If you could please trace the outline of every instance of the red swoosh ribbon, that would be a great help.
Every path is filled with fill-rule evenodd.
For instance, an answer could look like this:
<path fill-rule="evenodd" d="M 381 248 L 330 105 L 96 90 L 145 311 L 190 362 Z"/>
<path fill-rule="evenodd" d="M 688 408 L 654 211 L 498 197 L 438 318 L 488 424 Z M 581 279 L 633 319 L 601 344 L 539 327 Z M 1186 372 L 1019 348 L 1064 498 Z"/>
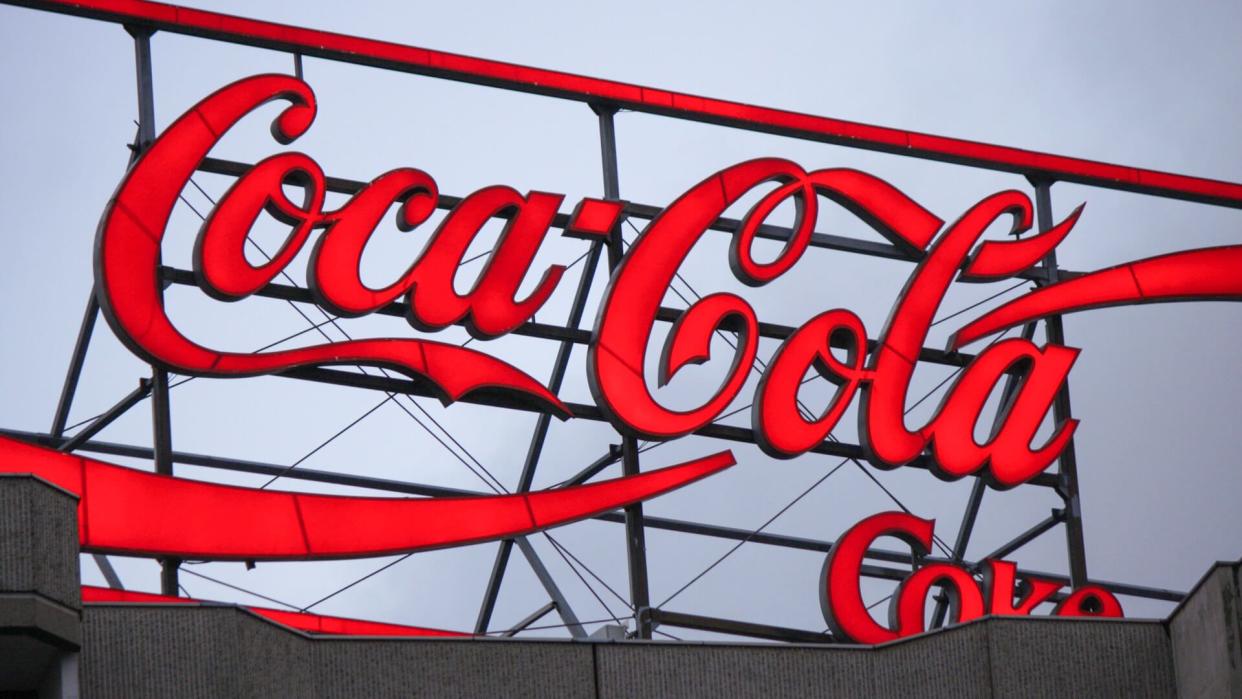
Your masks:
<path fill-rule="evenodd" d="M 448 547 L 513 537 L 580 520 L 669 492 L 736 464 L 731 452 L 725 451 L 674 466 L 592 484 L 520 494 L 443 498 L 388 498 L 309 494 L 228 486 L 144 472 L 0 437 L 0 473 L 31 473 L 79 495 L 79 538 L 83 551 L 218 560 L 306 560 L 377 556 Z"/>
<path fill-rule="evenodd" d="M 1242 246 L 1222 246 L 1180 252 L 1143 259 L 1090 273 L 1038 289 L 1003 305 L 961 328 L 949 340 L 949 350 L 956 350 L 985 336 L 1047 316 L 1091 309 L 1136 304 L 1185 301 L 1219 300 L 1242 301 Z"/>

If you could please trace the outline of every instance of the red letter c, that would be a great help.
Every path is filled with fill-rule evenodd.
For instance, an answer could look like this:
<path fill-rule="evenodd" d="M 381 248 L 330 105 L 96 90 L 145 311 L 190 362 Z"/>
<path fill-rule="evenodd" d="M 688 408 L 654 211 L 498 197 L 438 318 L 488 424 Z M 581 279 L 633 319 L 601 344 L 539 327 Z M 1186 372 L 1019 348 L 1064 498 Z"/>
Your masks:
<path fill-rule="evenodd" d="M 821 607 L 826 621 L 834 634 L 864 644 L 875 644 L 894 640 L 902 634 L 877 623 L 872 617 L 862 599 L 860 584 L 860 575 L 863 558 L 872 542 L 882 536 L 894 536 L 908 544 L 918 556 L 930 553 L 935 520 L 926 520 L 903 512 L 891 511 L 871 516 L 855 525 L 839 538 L 832 547 L 824 565 L 820 583 Z"/>

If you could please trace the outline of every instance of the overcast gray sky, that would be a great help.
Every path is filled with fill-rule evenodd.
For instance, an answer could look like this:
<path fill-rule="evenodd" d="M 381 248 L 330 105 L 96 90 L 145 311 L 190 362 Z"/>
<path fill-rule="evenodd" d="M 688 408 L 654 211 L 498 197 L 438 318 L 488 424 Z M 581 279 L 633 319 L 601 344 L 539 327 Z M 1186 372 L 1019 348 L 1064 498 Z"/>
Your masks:
<path fill-rule="evenodd" d="M 779 12 L 762 3 L 407 3 L 187 3 L 225 12 L 817 114 L 1232 181 L 1242 181 L 1242 46 L 1238 3 L 783 3 Z M 1242 387 L 1235 356 L 1242 334 L 1242 306 L 1201 302 L 1097 311 L 1066 318 L 1067 343 L 1084 350 L 1070 377 L 1091 576 L 1185 590 L 1216 560 L 1242 556 L 1242 451 L 1235 445 Z M 0 265 L 0 426 L 47 430 L 90 285 L 92 243 L 99 214 L 124 171 L 136 116 L 132 40 L 116 25 L 0 6 L 0 207 L 8 219 Z M 422 168 L 452 195 L 495 183 L 567 194 L 565 206 L 602 191 L 595 119 L 585 105 L 307 58 L 306 77 L 320 99 L 317 123 L 296 145 L 334 175 L 364 180 L 401 165 Z M 622 196 L 663 206 L 714 170 L 748 158 L 776 154 L 812 168 L 854 166 L 886 179 L 948 221 L 989 193 L 1029 186 L 1019 177 L 622 112 L 617 121 Z M 174 448 L 292 464 L 384 396 L 263 377 L 241 381 L 197 380 L 173 392 Z M 1059 253 L 1063 267 L 1084 271 L 1169 251 L 1239 242 L 1242 214 L 1232 210 L 1062 184 L 1052 190 L 1058 217 L 1085 201 L 1086 213 Z M 322 612 L 460 629 L 471 628 L 497 545 L 487 544 L 414 556 L 315 609 Z M 816 588 L 822 555 L 747 544 L 667 608 L 816 630 L 823 628 Z M 813 251 L 779 283 L 745 293 L 762 320 L 796 325 L 828 308 L 849 307 L 875 336 L 911 268 L 908 264 Z M 837 463 L 819 456 L 774 462 L 752 447 L 728 444 L 739 458 L 737 468 L 648 505 L 649 513 L 754 529 Z M 305 461 L 305 466 L 477 489 L 483 485 L 391 403 Z M 216 88 L 249 74 L 292 71 L 289 55 L 158 33 L 152 41 L 158 129 Z M 191 336 L 216 346 L 248 351 L 303 328 L 305 321 L 283 303 L 254 299 L 227 306 L 182 287 L 169 292 L 170 314 Z M 825 540 L 894 503 L 859 469 L 849 464 L 774 523 L 770 530 Z M 517 481 L 534 417 L 527 414 L 419 401 L 510 489 Z M 199 564 L 191 569 L 303 606 L 385 563 L 387 559 L 306 564 Z M 101 324 L 90 351 L 71 424 L 108 408 L 148 372 Z M 1060 502 L 1037 487 L 987 494 L 968 556 L 981 556 L 1047 515 Z M 726 541 L 649 532 L 652 598 L 662 601 L 731 547 Z M 872 473 L 917 514 L 938 518 L 937 535 L 951 542 L 970 485 L 903 469 Z M 552 485 L 601 455 L 615 435 L 602 424 L 574 421 L 554 425 L 535 487 Z M 552 534 L 622 596 L 627 586 L 621 526 L 587 521 Z M 532 539 L 582 620 L 624 615 L 622 603 L 592 580 L 607 612 L 542 536 Z M 698 292 L 744 289 L 727 272 L 725 236 L 705 238 L 682 272 Z M 525 562 L 515 558 L 492 626 L 503 629 L 547 601 Z M 366 261 L 365 277 L 378 283 L 412 261 L 427 236 L 386 230 Z M 245 121 L 212 154 L 249 163 L 281 150 L 266 133 L 271 107 Z M 548 375 L 554 346 L 528 338 L 503 338 L 484 346 L 536 376 Z M 1064 571 L 1063 534 L 1058 528 L 1010 557 L 1029 568 Z M 167 262 L 186 268 L 199 219 L 183 206 L 173 216 L 165 252 Z M 659 396 L 685 404 L 709 390 L 726 360 L 690 371 Z M 723 447 L 719 442 L 689 438 L 644 454 L 644 466 L 664 466 Z M 143 404 L 101 434 L 100 439 L 149 445 L 149 412 Z M 400 319 L 363 318 L 344 324 L 355 337 L 414 334 Z M 157 568 L 148 561 L 117 562 L 127 587 L 158 590 Z M 571 261 L 585 249 L 580 242 L 550 238 L 535 266 Z M 255 599 L 185 574 L 187 591 L 198 597 L 256 603 Z M 843 210 L 822 217 L 820 231 L 875 237 Z M 987 285 L 954 289 L 942 310 L 957 310 L 1004 287 Z M 563 395 L 588 401 L 581 349 L 575 351 Z M 258 485 L 258 477 L 179 467 L 189 477 Z M 920 368 L 910 395 L 918 397 L 947 375 L 943 367 Z M 564 319 L 573 283 L 565 283 L 539 319 Z M 1131 616 L 1164 616 L 1169 605 L 1122 599 Z M 204 175 L 197 182 L 215 198 L 230 181 Z M 852 409 L 837 435 L 856 441 Z M 196 190 L 186 195 L 202 213 L 211 206 Z M 321 490 L 312 484 L 285 479 L 281 488 Z M 888 588 L 869 583 L 868 600 L 883 598 Z M 84 580 L 100 582 L 96 568 L 84 561 Z M 303 282 L 304 259 L 289 270 Z M 926 419 L 935 400 L 911 417 Z M 438 338 L 463 340 L 457 328 Z M 753 379 L 737 406 L 750 401 Z"/>

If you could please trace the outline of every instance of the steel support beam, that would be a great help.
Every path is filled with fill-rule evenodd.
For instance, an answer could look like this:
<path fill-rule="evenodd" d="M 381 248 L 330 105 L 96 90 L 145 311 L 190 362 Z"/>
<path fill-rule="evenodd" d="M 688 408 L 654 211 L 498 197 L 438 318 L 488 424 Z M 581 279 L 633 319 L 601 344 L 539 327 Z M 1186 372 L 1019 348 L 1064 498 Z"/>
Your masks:
<path fill-rule="evenodd" d="M 581 323 L 599 263 L 603 246 L 600 240 L 591 243 L 575 293 L 566 323 L 566 329 L 577 330 Z M 500 544 L 476 622 L 475 633 L 486 633 L 505 572 L 513 544 L 512 540 L 504 540 Z M 528 449 L 516 492 L 523 493 L 530 490 L 546 440 L 552 417 L 547 412 L 539 414 Z M 547 388 L 554 395 L 559 395 L 574 344 L 573 340 L 568 338 L 560 342 Z M 605 158 L 605 171 L 609 167 Z"/>
<path fill-rule="evenodd" d="M 615 463 L 621 459 L 622 447 L 618 444 L 610 444 L 608 453 L 562 483 L 559 487 L 568 487 L 582 485 L 611 465 Z"/>
<path fill-rule="evenodd" d="M 651 610 L 648 580 L 643 507 L 641 503 L 635 503 L 624 508 L 624 518 L 628 565 L 631 606 L 635 611 L 636 628 L 635 633 L 639 639 L 650 639 L 653 628 L 650 614 Z M 625 435 L 622 444 L 622 460 L 623 474 L 627 476 L 639 474 L 638 452 L 635 437 Z"/>
<path fill-rule="evenodd" d="M 1071 438 L 1058 457 L 1060 486 L 1058 490 L 1065 502 L 1066 543 L 1072 586 L 1078 587 L 1087 583 L 1088 575 L 1074 440 Z M 1037 222 L 1041 233 L 1054 227 L 1050 195 L 1051 181 L 1036 181 L 1035 185 Z M 1054 421 L 1060 424 L 1072 418 L 1068 381 L 1055 396 L 1053 408 Z M 1062 316 L 1054 315 L 1045 319 L 1045 330 L 1048 342 L 1052 344 L 1065 345 L 1065 340 Z M 1049 283 L 1056 283 L 1059 279 L 1056 251 L 1051 250 L 1042 264 L 1049 270 Z"/>
<path fill-rule="evenodd" d="M 109 558 L 105 555 L 96 553 L 91 556 L 105 578 L 105 580 L 111 589 L 123 590 L 125 589 Z"/>
<path fill-rule="evenodd" d="M 587 635 L 579 620 L 549 572 L 525 536 L 515 538 L 515 544 L 525 557 L 551 599 L 570 634 L 575 638 L 585 638 Z"/>
<path fill-rule="evenodd" d="M 512 637 L 536 622 L 556 608 L 555 602 L 549 602 L 544 605 L 520 621 L 501 635 L 505 637 Z"/>
<path fill-rule="evenodd" d="M 150 39 L 155 30 L 145 26 L 125 25 L 125 30 L 133 37 L 135 44 L 135 60 L 138 101 L 138 141 L 137 146 L 140 153 L 155 140 L 153 78 Z"/>
<path fill-rule="evenodd" d="M 977 479 L 974 483 L 965 509 L 952 552 L 951 561 L 960 562 L 965 556 L 982 500 L 986 490 L 985 480 Z M 994 418 L 989 439 L 994 439 L 999 433 L 1016 397 L 1019 378 L 1014 374 L 1008 374 L 1006 378 Z M 942 587 L 937 596 L 931 624 L 932 629 L 943 626 L 949 603 L 949 597 Z M 1036 323 L 1028 323 L 1023 327 L 1022 338 L 1029 341 L 1033 338 L 1036 328 Z"/>
<path fill-rule="evenodd" d="M 154 368 L 152 381 L 151 396 L 153 427 L 153 445 L 152 454 L 156 473 L 173 476 L 173 465 L 168 373 L 164 369 Z M 180 560 L 170 557 L 160 559 L 161 571 L 161 594 L 168 596 L 179 596 L 178 571 Z"/>
<path fill-rule="evenodd" d="M 479 634 L 486 633 L 503 580 L 513 544 L 513 540 L 503 540 L 500 544 L 476 622 L 475 633 Z M 600 241 L 594 241 L 591 245 L 579 280 L 566 324 L 567 329 L 578 329 L 582 319 L 599 262 L 603 245 Z M 552 417 L 545 412 L 539 415 L 532 435 L 516 492 L 523 493 L 529 491 L 545 444 Z M 574 344 L 573 340 L 565 339 L 559 345 L 547 387 L 553 395 L 558 395 L 563 383 Z"/>
<path fill-rule="evenodd" d="M 590 108 L 597 116 L 601 150 L 601 166 L 605 199 L 620 200 L 619 185 L 619 168 L 616 141 L 615 122 L 616 108 L 609 105 L 590 104 Z M 617 230 L 613 232 L 619 234 L 621 220 L 617 222 Z M 614 266 L 610 258 L 610 266 Z"/>
<path fill-rule="evenodd" d="M 642 503 L 635 503 L 624 508 L 630 601 L 630 606 L 635 612 L 636 627 L 635 636 L 641 639 L 651 639 L 653 627 L 650 616 L 650 602 Z M 605 199 L 620 199 L 618 161 L 614 118 L 617 110 L 614 106 L 591 104 L 598 118 Z M 625 476 L 637 475 L 640 471 L 637 441 L 633 436 L 622 435 L 621 452 L 622 471 Z M 624 257 L 622 228 L 617 224 L 608 239 L 608 261 L 610 270 L 615 271 Z"/>
<path fill-rule="evenodd" d="M 995 560 L 1004 558 L 1052 528 L 1063 521 L 1065 517 L 1064 510 L 1054 509 L 1050 516 L 1033 526 L 1010 541 L 1004 544 L 989 554 L 980 559 L 980 562 L 975 564 L 974 568 L 979 569 L 983 562 L 990 560 Z"/>
<path fill-rule="evenodd" d="M 76 391 L 99 311 L 98 301 L 92 288 L 84 311 L 75 345 L 63 385 L 50 432 L 55 438 L 63 435 Z"/>
<path fill-rule="evenodd" d="M 968 545 L 987 486 L 983 480 L 977 480 L 973 485 L 953 549 L 953 557 L 956 561 L 964 558 Z"/>
<path fill-rule="evenodd" d="M 124 398 L 81 430 L 73 437 L 59 446 L 60 451 L 72 452 L 101 431 L 139 402 L 149 395 L 152 389 L 152 382 L 148 379 L 144 378 L 139 381 L 139 386 Z"/>
<path fill-rule="evenodd" d="M 134 157 L 138 156 L 148 148 L 155 138 L 153 71 L 150 39 L 155 30 L 145 25 L 140 26 L 126 25 L 125 29 L 133 37 L 135 48 L 135 58 L 138 110 L 138 135 Z M 171 446 L 171 424 L 168 391 L 168 375 L 166 371 L 153 366 L 152 395 L 153 447 L 155 472 L 167 475 L 172 475 Z M 173 558 L 161 559 L 161 593 L 168 596 L 179 596 L 177 574 L 180 561 Z"/>
<path fill-rule="evenodd" d="M 986 488 L 986 483 L 981 479 L 977 479 L 973 484 L 952 551 L 951 559 L 956 562 L 962 560 L 968 545 Z M 949 597 L 942 587 L 936 596 L 936 602 L 931 621 L 930 628 L 938 628 L 944 625 L 945 620 L 948 609 Z"/>
<path fill-rule="evenodd" d="M 475 634 L 484 634 L 488 631 L 503 580 L 513 548 L 513 539 L 505 539 L 500 541 L 477 617 L 474 629 Z"/>
<path fill-rule="evenodd" d="M 54 420 L 51 435 L 58 440 L 63 434 L 99 311 L 98 299 L 92 287 L 88 300 Z M 152 138 L 154 105 L 151 78 L 149 38 L 152 31 L 126 27 L 127 31 L 135 38 L 136 76 L 138 87 L 140 120 L 135 146 L 130 159 L 131 165 Z M 60 447 L 62 451 L 71 452 L 92 437 L 150 393 L 150 381 L 142 379 L 138 388 Z M 124 587 L 109 558 L 102 554 L 91 554 L 110 588 L 123 590 Z"/>

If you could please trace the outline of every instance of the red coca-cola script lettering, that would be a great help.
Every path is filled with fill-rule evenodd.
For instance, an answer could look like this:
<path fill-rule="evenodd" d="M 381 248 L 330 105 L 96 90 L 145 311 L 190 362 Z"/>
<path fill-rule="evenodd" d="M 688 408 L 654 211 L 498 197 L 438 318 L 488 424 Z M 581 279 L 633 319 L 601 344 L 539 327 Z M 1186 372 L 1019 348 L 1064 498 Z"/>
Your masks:
<path fill-rule="evenodd" d="M 1028 481 L 1052 464 L 1072 440 L 1078 421 L 1065 419 L 1044 439 L 1036 436 L 1077 357 L 1078 349 L 1013 337 L 987 346 L 963 369 L 925 425 L 908 425 L 905 416 L 910 381 L 945 293 L 955 281 L 980 282 L 1010 278 L 1034 267 L 1072 231 L 1083 213 L 1081 205 L 1055 227 L 1025 238 L 983 240 L 984 233 L 998 221 L 1010 220 L 1014 236 L 1030 230 L 1033 205 L 1024 193 L 1007 190 L 985 197 L 949 225 L 891 185 L 869 174 L 847 169 L 807 170 L 785 159 L 760 158 L 726 168 L 697 184 L 654 218 L 622 258 L 600 306 L 586 362 L 589 386 L 603 415 L 624 433 L 651 440 L 674 439 L 702 429 L 739 397 L 758 353 L 759 320 L 754 309 L 736 293 L 710 293 L 677 317 L 662 348 L 654 378 L 644 368 L 665 293 L 695 244 L 729 207 L 762 187 L 767 190 L 744 217 L 732 240 L 727 262 L 736 278 L 751 287 L 772 283 L 799 262 L 814 236 L 822 197 L 838 204 L 871 226 L 908 256 L 919 259 L 877 340 L 871 341 L 861 319 L 841 307 L 817 314 L 785 339 L 761 376 L 751 410 L 755 440 L 764 451 L 779 458 L 795 458 L 827 440 L 855 397 L 859 396 L 859 438 L 871 463 L 889 469 L 925 458 L 937 475 L 951 480 L 976 473 L 1002 489 Z M 532 271 L 533 261 L 556 218 L 564 196 L 497 185 L 480 189 L 458 202 L 431 235 L 423 253 L 381 289 L 365 285 L 359 271 L 365 251 L 384 215 L 396 205 L 396 226 L 411 234 L 428 221 L 441 200 L 435 180 L 424 171 L 404 166 L 377 176 L 336 210 L 325 210 L 326 175 L 310 156 L 288 151 L 265 158 L 240 176 L 203 223 L 194 249 L 194 272 L 202 290 L 217 300 L 236 301 L 264 289 L 316 236 L 306 276 L 315 301 L 334 314 L 352 318 L 401 302 L 412 326 L 430 333 L 460 323 L 476 338 L 489 339 L 514 331 L 545 304 L 566 271 L 560 264 Z M 568 418 L 564 404 L 539 381 L 481 350 L 410 337 L 363 339 L 249 354 L 213 350 L 182 335 L 165 312 L 160 289 L 160 249 L 172 208 L 193 172 L 225 133 L 261 105 L 274 100 L 289 102 L 272 124 L 273 137 L 286 145 L 310 129 L 317 107 L 311 88 L 295 77 L 260 74 L 214 92 L 169 126 L 137 160 L 104 212 L 96 245 L 97 291 L 106 317 L 123 341 L 143 358 L 180 373 L 221 377 L 250 376 L 312 365 L 367 364 L 392 368 L 433 387 L 447 403 L 479 389 L 500 391 Z M 1138 261 L 1043 286 L 966 324 L 950 340 L 952 349 L 1047 315 L 1128 303 L 1242 298 L 1242 245 L 1189 251 Z M 720 386 L 696 407 L 679 411 L 662 405 L 651 389 L 672 382 L 683 368 L 712 360 L 711 339 L 724 330 L 739 340 Z M 584 198 L 569 215 L 564 235 L 589 240 L 617 234 L 625 202 Z M 484 225 L 497 216 L 508 221 L 476 284 L 464 294 L 454 288 L 455 273 Z M 797 212 L 783 248 L 773 260 L 760 263 L 752 252 L 762 226 L 786 202 Z M 255 265 L 244 254 L 250 231 L 265 213 L 290 228 L 272 259 Z M 988 399 L 1002 377 L 1020 378 L 991 435 L 981 443 L 973 433 Z M 821 414 L 805 416 L 797 403 L 804 376 L 811 367 L 838 388 Z M 531 272 L 542 275 L 524 299 L 517 294 Z"/>
<path fill-rule="evenodd" d="M 930 552 L 935 523 L 904 512 L 878 513 L 857 523 L 837 540 L 826 559 L 820 581 L 821 607 L 826 621 L 835 635 L 843 639 L 866 644 L 882 643 L 924 632 L 927 597 L 933 587 L 940 587 L 948 594 L 950 618 L 960 623 L 986 615 L 1030 615 L 1038 605 L 1049 601 L 1065 585 L 1055 581 L 1026 575 L 1026 592 L 1019 597 L 1016 564 L 1001 560 L 987 560 L 980 564 L 984 579 L 982 587 L 975 580 L 972 571 L 955 562 L 927 561 L 900 584 L 890 603 L 888 625 L 881 624 L 872 617 L 863 599 L 860 584 L 861 569 L 870 547 L 879 537 L 894 537 L 909 545 L 916 560 L 926 557 Z M 1097 585 L 1085 585 L 1070 593 L 1051 613 L 1060 616 L 1119 617 L 1123 615 L 1121 605 L 1112 593 Z"/>

